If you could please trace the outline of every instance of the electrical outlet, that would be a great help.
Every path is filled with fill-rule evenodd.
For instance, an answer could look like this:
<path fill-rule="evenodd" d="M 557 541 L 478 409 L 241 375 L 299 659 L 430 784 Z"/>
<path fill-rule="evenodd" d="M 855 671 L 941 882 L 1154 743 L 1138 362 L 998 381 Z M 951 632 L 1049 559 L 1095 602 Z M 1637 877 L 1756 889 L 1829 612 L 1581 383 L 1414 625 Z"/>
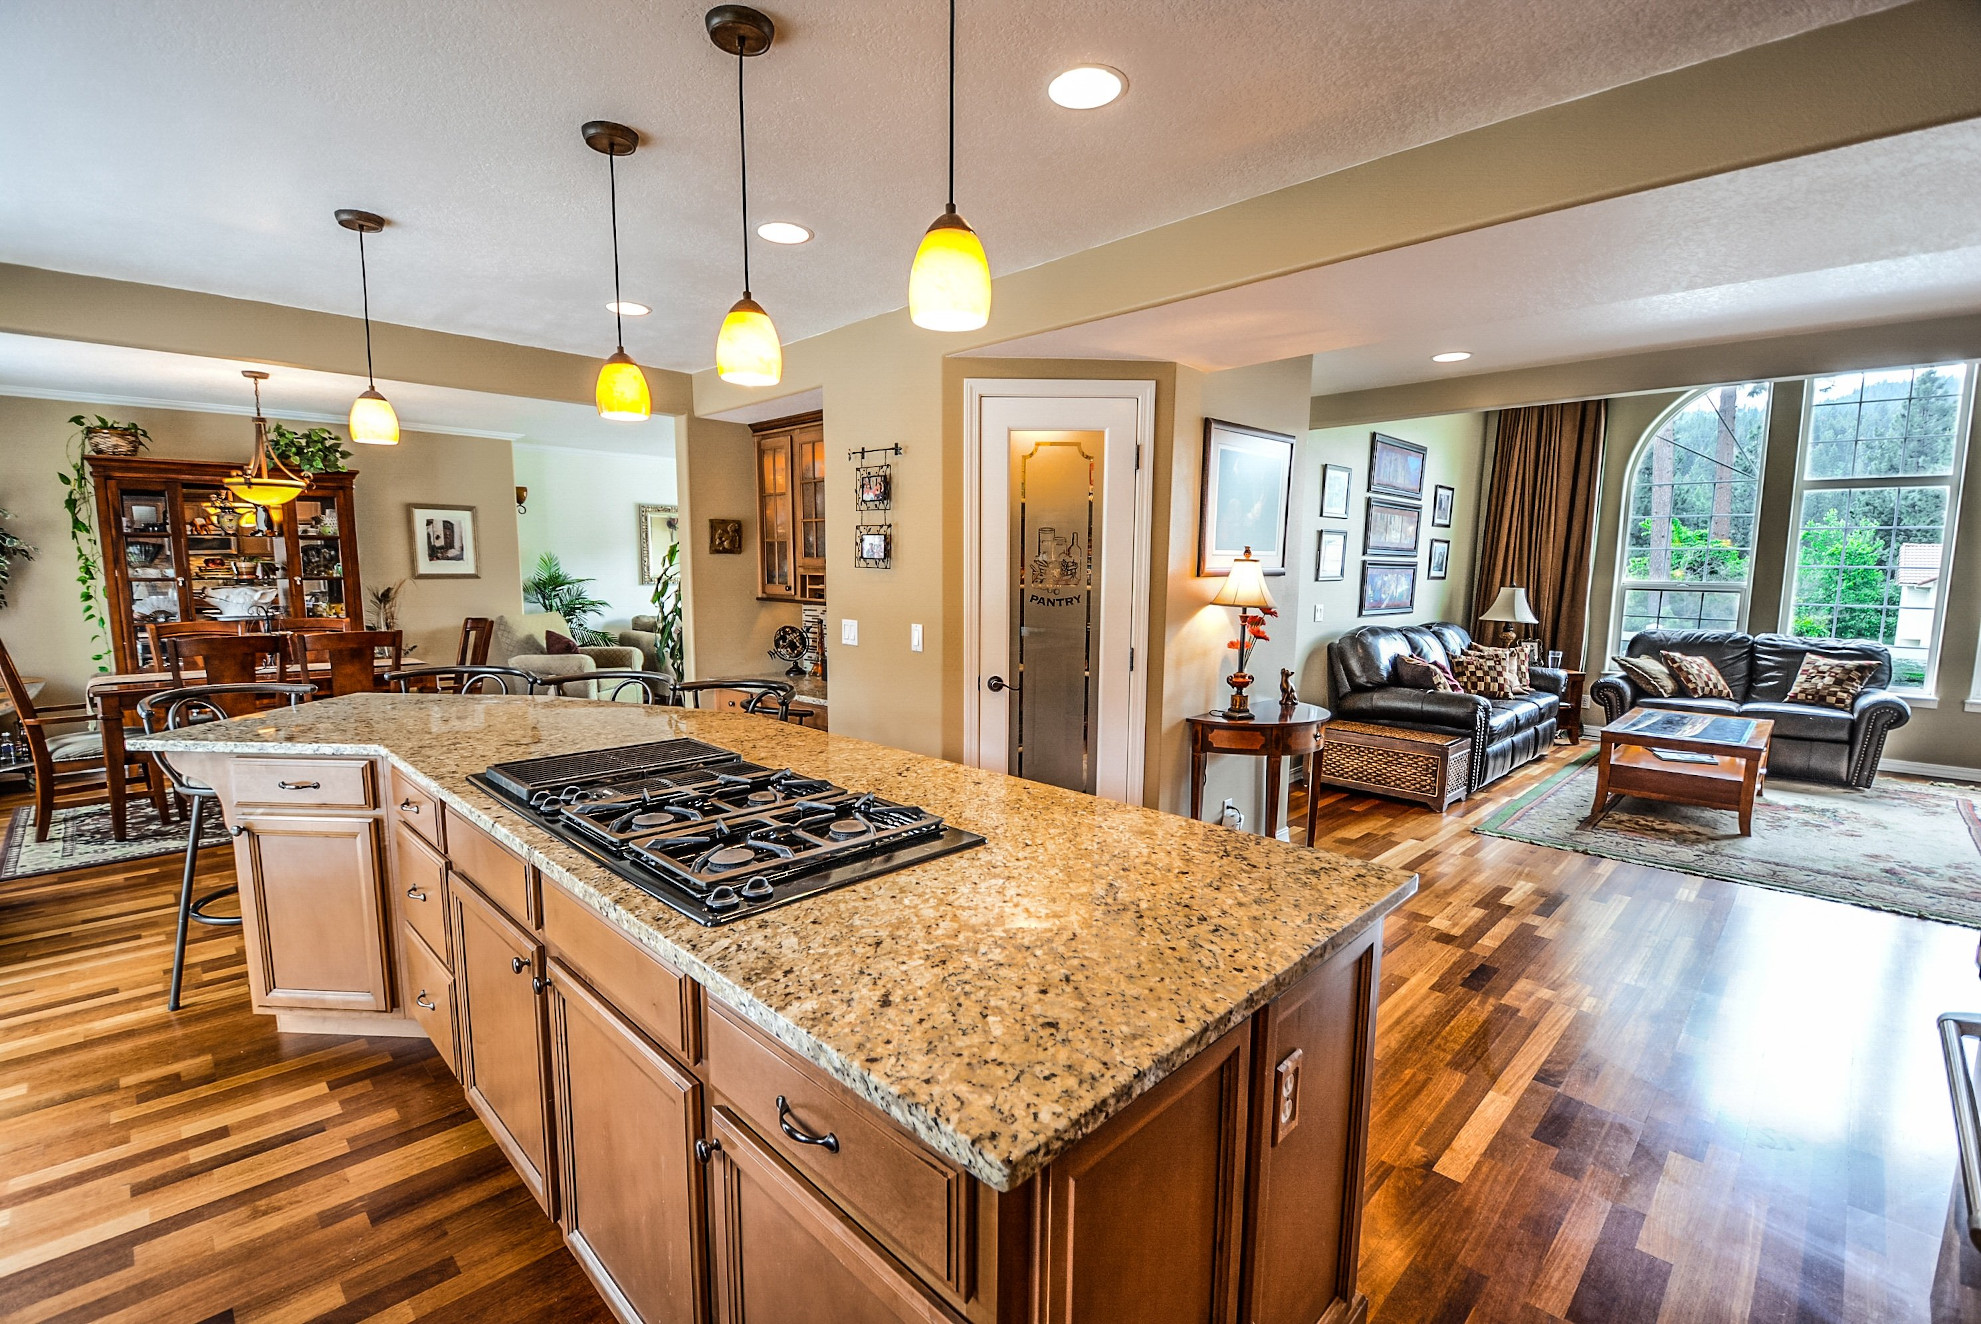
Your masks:
<path fill-rule="evenodd" d="M 1228 797 L 1224 799 L 1220 814 L 1220 823 L 1234 830 L 1242 830 L 1246 817 L 1236 805 L 1234 799 Z"/>
<path fill-rule="evenodd" d="M 854 619 L 841 619 L 841 644 L 845 646 L 858 646 L 858 622 Z"/>
<path fill-rule="evenodd" d="M 1324 608 L 1322 604 L 1317 602 L 1313 605 L 1312 612 L 1312 619 L 1313 623 L 1322 623 L 1324 616 Z"/>
<path fill-rule="evenodd" d="M 911 651 L 919 653 L 923 651 L 923 626 L 914 622 L 911 626 Z"/>

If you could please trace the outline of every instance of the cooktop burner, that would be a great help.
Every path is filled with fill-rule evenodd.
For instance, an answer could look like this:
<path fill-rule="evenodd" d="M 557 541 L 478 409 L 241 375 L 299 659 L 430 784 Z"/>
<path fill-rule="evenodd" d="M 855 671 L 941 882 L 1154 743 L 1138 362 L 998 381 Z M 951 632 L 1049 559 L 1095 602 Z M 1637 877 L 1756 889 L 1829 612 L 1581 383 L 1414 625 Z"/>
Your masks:
<path fill-rule="evenodd" d="M 948 826 L 927 811 L 782 769 L 769 769 L 702 741 L 679 740 L 499 764 L 468 779 L 527 813 L 538 824 L 700 924 L 719 924 L 982 843 L 984 838 Z"/>

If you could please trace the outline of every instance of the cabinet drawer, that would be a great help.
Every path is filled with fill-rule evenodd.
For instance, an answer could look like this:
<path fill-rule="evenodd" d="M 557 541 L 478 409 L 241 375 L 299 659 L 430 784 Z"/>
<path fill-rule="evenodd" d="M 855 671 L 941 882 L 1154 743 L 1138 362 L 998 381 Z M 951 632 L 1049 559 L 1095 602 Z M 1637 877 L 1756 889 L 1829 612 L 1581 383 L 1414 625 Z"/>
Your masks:
<path fill-rule="evenodd" d="M 233 782 L 235 802 L 243 806 L 295 806 L 315 809 L 326 808 L 367 809 L 377 806 L 372 764 L 368 760 L 240 758 L 234 759 Z"/>
<path fill-rule="evenodd" d="M 482 830 L 456 813 L 448 824 L 449 860 L 455 873 L 466 877 L 519 924 L 533 928 L 539 920 L 532 898 L 527 864 Z"/>
<path fill-rule="evenodd" d="M 444 854 L 446 847 L 444 812 L 441 802 L 416 786 L 395 768 L 392 772 L 392 799 L 400 822 L 423 838 L 428 844 Z"/>
<path fill-rule="evenodd" d="M 441 957 L 444 965 L 451 970 L 445 908 L 446 862 L 402 822 L 395 828 L 397 873 L 395 882 L 398 892 L 397 905 L 407 924 L 425 940 L 430 949 Z"/>
<path fill-rule="evenodd" d="M 426 1032 L 450 1070 L 459 1075 L 453 1001 L 453 979 L 446 966 L 414 929 L 409 926 L 402 930 L 402 949 L 405 960 L 405 995 L 408 1000 L 408 1011 Z"/>
<path fill-rule="evenodd" d="M 711 1002 L 704 1026 L 709 1079 L 714 1089 L 774 1149 L 826 1191 L 909 1262 L 967 1299 L 969 1268 L 974 1258 L 971 1242 L 971 1179 L 937 1159 L 812 1065 L 744 1026 L 734 1013 Z M 806 1143 L 797 1136 L 830 1137 L 830 1144 Z"/>
<path fill-rule="evenodd" d="M 551 951 L 580 974 L 620 1012 L 650 1036 L 688 1063 L 699 1061 L 699 991 L 695 983 L 621 933 L 558 884 L 546 879 L 541 888 L 544 940 Z"/>

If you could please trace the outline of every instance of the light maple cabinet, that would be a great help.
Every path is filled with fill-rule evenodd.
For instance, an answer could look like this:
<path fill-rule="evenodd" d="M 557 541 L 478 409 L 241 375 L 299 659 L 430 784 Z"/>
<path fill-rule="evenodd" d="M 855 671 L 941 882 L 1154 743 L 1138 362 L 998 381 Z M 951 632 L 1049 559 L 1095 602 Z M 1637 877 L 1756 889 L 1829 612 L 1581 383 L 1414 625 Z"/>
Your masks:
<path fill-rule="evenodd" d="M 385 1012 L 393 1008 L 378 822 L 371 816 L 252 811 L 235 815 L 236 847 L 252 993 L 256 1009 Z"/>
<path fill-rule="evenodd" d="M 544 988 L 544 953 L 536 939 L 472 887 L 456 879 L 448 894 L 454 950 L 454 993 L 459 1021 L 459 1073 L 471 1103 L 545 1212 L 556 1215 L 557 1193 L 553 1176 Z"/>
<path fill-rule="evenodd" d="M 759 564 L 759 597 L 768 599 L 825 602 L 825 522 L 824 503 L 825 457 L 822 417 L 815 413 L 753 425 L 756 451 L 757 529 Z"/>

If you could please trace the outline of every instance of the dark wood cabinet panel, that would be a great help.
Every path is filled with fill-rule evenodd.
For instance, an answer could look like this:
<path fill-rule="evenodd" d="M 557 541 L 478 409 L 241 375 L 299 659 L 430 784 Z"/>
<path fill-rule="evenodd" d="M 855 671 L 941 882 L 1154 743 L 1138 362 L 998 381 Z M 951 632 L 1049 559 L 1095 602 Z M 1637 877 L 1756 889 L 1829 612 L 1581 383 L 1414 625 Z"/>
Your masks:
<path fill-rule="evenodd" d="M 238 819 L 237 854 L 251 982 L 256 1008 L 384 1012 L 392 1009 L 386 918 L 376 821 L 370 817 L 301 816 L 247 813 Z"/>
<path fill-rule="evenodd" d="M 706 1318 L 701 1168 L 692 1148 L 701 1134 L 701 1085 L 587 987 L 569 967 L 552 960 L 548 987 L 561 1187 L 561 1221 L 572 1250 L 620 1315 L 649 1324 L 693 1324 Z"/>
<path fill-rule="evenodd" d="M 546 1213 L 556 1215 L 556 1193 L 551 1166 L 550 1117 L 544 1003 L 537 986 L 545 971 L 541 946 L 488 899 L 456 877 L 447 895 L 453 918 L 455 996 L 460 1033 L 460 1074 L 470 1101 Z"/>

